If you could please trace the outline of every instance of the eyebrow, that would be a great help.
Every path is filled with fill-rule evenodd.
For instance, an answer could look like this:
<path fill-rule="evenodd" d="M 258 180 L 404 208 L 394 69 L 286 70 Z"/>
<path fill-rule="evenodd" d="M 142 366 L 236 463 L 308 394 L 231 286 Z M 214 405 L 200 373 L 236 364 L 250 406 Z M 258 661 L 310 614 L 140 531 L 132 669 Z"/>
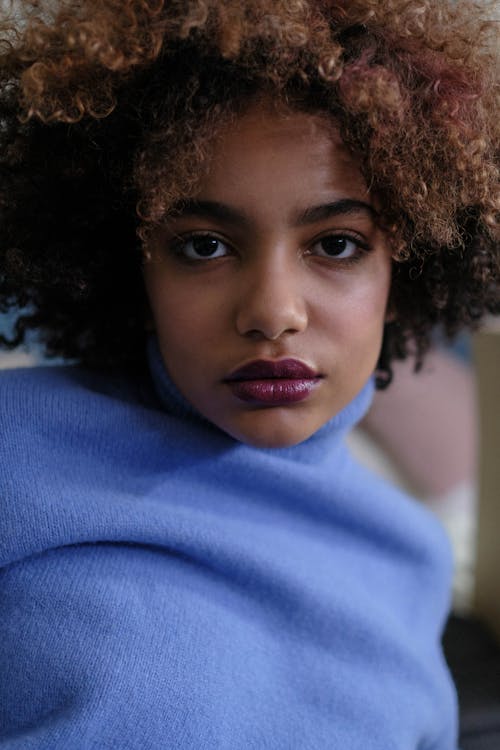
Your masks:
<path fill-rule="evenodd" d="M 175 219 L 181 217 L 191 217 L 212 218 L 236 226 L 249 227 L 252 222 L 248 215 L 226 204 L 215 201 L 201 200 L 190 200 L 177 204 L 167 218 Z M 371 204 L 357 200 L 345 198 L 328 203 L 310 207 L 297 212 L 292 216 L 291 223 L 295 228 L 316 223 L 341 215 L 347 215 L 359 213 L 369 214 L 374 221 L 379 215 Z"/>
<path fill-rule="evenodd" d="M 339 215 L 346 215 L 360 213 L 368 213 L 372 219 L 376 219 L 378 214 L 372 205 L 362 201 L 351 199 L 342 199 L 329 203 L 308 208 L 296 215 L 292 223 L 296 226 L 301 226 L 319 222 Z"/>

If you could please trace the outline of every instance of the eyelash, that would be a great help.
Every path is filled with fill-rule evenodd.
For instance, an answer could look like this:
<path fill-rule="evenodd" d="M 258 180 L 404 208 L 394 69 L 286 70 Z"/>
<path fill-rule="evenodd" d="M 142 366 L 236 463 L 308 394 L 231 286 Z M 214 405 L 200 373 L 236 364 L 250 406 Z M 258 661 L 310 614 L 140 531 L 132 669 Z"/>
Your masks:
<path fill-rule="evenodd" d="M 170 243 L 168 250 L 174 254 L 178 259 L 189 265 L 199 265 L 226 257 L 226 255 L 214 257 L 187 258 L 183 251 L 187 244 L 191 241 L 197 238 L 208 238 L 216 240 L 230 249 L 232 249 L 230 243 L 223 239 L 213 232 L 193 232 L 183 235 L 177 235 L 174 241 Z M 310 245 L 311 247 L 326 239 L 332 238 L 344 239 L 356 245 L 356 251 L 352 256 L 345 258 L 340 258 L 336 256 L 320 255 L 315 256 L 325 259 L 333 261 L 337 266 L 341 265 L 345 267 L 353 265 L 361 260 L 364 255 L 370 252 L 371 248 L 368 244 L 352 233 L 344 232 L 331 232 L 315 239 Z M 310 250 L 306 253 L 310 256 L 315 255 Z"/>

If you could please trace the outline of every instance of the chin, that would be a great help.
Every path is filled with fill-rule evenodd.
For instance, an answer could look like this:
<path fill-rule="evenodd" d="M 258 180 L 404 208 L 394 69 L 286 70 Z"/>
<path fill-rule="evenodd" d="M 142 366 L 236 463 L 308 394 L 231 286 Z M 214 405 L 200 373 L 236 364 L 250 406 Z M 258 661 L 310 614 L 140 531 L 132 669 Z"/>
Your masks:
<path fill-rule="evenodd" d="M 222 427 L 227 433 L 240 442 L 253 447 L 264 449 L 275 449 L 291 447 L 302 443 L 314 434 L 320 427 L 311 430 L 299 429 L 291 429 L 287 426 L 274 423 L 271 423 L 264 428 L 260 425 L 253 429 L 249 428 L 245 429 L 226 429 Z"/>
<path fill-rule="evenodd" d="M 256 448 L 265 449 L 275 449 L 291 447 L 299 444 L 305 441 L 310 435 L 295 437 L 289 435 L 280 437 L 279 436 L 273 437 L 259 436 L 233 435 L 239 442 Z"/>
<path fill-rule="evenodd" d="M 239 408 L 225 412 L 206 414 L 207 418 L 216 426 L 237 441 L 250 446 L 263 449 L 275 449 L 292 447 L 305 441 L 321 428 L 331 416 L 310 408 L 304 408 L 305 404 L 298 404 L 294 406 L 279 406 L 268 408 Z"/>

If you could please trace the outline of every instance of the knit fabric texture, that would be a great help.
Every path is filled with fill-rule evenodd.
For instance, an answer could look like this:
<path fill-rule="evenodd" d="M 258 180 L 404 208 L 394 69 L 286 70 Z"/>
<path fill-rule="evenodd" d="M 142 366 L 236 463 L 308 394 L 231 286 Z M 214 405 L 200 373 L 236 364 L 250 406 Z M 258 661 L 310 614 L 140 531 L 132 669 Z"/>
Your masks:
<path fill-rule="evenodd" d="M 308 440 L 291 448 L 261 449 L 241 444 L 201 418 L 180 395 L 165 370 L 155 338 L 149 341 L 150 376 L 142 378 L 97 374 L 72 366 L 3 371 L 0 379 L 0 747 L 6 750 L 105 750 L 456 750 L 457 710 L 455 692 L 441 652 L 440 639 L 449 604 L 452 556 L 444 532 L 428 511 L 354 462 L 343 439 L 368 408 L 374 387 L 368 382 L 352 403 Z"/>

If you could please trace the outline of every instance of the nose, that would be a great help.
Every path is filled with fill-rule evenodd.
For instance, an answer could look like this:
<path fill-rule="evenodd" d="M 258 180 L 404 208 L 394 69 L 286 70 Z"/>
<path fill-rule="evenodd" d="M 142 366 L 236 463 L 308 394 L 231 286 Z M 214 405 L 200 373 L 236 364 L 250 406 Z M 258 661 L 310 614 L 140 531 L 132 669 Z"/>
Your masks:
<path fill-rule="evenodd" d="M 286 334 L 294 334 L 302 332 L 307 328 L 308 321 L 307 306 L 301 287 L 301 275 L 297 263 L 286 262 L 278 252 L 275 257 L 259 260 L 252 264 L 242 272 L 243 282 L 239 290 L 236 319 L 236 328 L 240 335 L 253 338 L 262 338 L 273 341 Z"/>

